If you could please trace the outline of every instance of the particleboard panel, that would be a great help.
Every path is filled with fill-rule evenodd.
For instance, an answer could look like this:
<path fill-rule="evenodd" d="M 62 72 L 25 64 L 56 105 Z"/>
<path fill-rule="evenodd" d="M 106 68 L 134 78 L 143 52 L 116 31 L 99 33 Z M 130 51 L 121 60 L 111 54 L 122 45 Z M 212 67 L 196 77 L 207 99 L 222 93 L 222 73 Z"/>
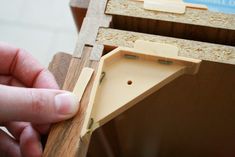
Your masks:
<path fill-rule="evenodd" d="M 177 46 L 180 49 L 179 54 L 181 56 L 192 58 L 200 59 L 209 61 L 225 63 L 235 64 L 235 47 L 230 46 L 226 46 L 217 44 L 213 44 L 188 40 L 174 38 L 155 35 L 152 35 L 127 31 L 123 31 L 114 29 L 106 28 L 100 28 L 99 31 L 96 41 L 99 44 L 103 44 L 107 46 L 116 47 L 118 46 L 133 47 L 135 41 L 139 39 L 143 40 L 156 42 L 170 44 Z"/>
<path fill-rule="evenodd" d="M 220 43 L 228 45 L 235 45 L 235 15 L 209 11 L 187 8 L 186 13 L 182 15 L 170 13 L 159 12 L 155 11 L 151 11 L 143 9 L 143 3 L 130 0 L 109 0 L 107 4 L 106 12 L 105 13 L 113 16 L 113 27 L 126 30 L 133 31 L 155 34 L 177 37 L 188 39 L 204 41 L 216 43 Z"/>

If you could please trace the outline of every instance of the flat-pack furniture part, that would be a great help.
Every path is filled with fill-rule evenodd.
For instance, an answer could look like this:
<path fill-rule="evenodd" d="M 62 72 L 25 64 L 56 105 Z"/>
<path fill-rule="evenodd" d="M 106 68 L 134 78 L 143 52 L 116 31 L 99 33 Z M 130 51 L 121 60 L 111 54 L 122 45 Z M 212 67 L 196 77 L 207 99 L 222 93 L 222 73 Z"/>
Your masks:
<path fill-rule="evenodd" d="M 143 6 L 144 9 L 156 11 L 166 12 L 170 13 L 183 14 L 185 13 L 187 7 L 188 7 L 196 9 L 201 9 L 206 10 L 208 9 L 206 5 L 197 4 L 193 3 L 186 3 L 182 0 L 143 0 L 144 5 Z M 140 0 L 136 0 L 138 1 Z"/>
<path fill-rule="evenodd" d="M 87 111 L 83 129 L 82 130 L 81 137 L 88 133 L 90 133 L 97 128 L 103 125 L 112 119 L 113 119 L 137 103 L 156 91 L 176 78 L 184 74 L 194 74 L 198 71 L 201 60 L 187 58 L 178 56 L 174 54 L 175 49 L 171 55 L 170 51 L 166 56 L 163 51 L 171 49 L 171 45 L 166 45 L 168 44 L 161 45 L 150 42 L 147 44 L 155 46 L 156 51 L 161 51 L 162 54 L 158 54 L 151 51 L 136 48 L 134 49 L 120 47 L 107 54 L 101 58 L 98 69 L 92 92 L 91 97 Z M 145 42 L 139 40 L 138 44 L 144 46 Z M 175 47 L 176 51 L 177 47 Z"/>
<path fill-rule="evenodd" d="M 234 37 L 235 35 L 235 21 L 234 14 L 229 14 L 207 10 L 203 10 L 191 8 L 187 8 L 185 14 L 182 15 L 178 14 L 162 12 L 154 11 L 150 11 L 143 8 L 143 0 L 139 2 L 136 0 L 107 0 L 105 6 L 104 13 L 112 16 L 112 27 L 117 29 L 133 31 L 151 34 L 161 35 L 200 41 L 211 42 L 220 44 L 231 45 L 235 45 Z M 71 6 L 73 13 L 73 15 L 80 18 L 74 18 L 77 24 L 77 28 L 80 29 L 82 24 L 82 20 L 85 16 L 84 11 L 86 10 L 84 6 L 88 6 L 89 0 L 86 1 L 86 3 L 81 0 L 72 0 L 72 4 Z"/>
<path fill-rule="evenodd" d="M 68 70 L 63 89 L 72 91 L 82 71 L 86 67 L 94 69 L 94 73 L 89 82 L 80 103 L 81 107 L 74 118 L 57 124 L 53 126 L 48 138 L 47 144 L 44 153 L 44 157 L 53 156 L 67 156 L 71 157 L 80 156 L 175 156 L 228 156 L 232 154 L 235 143 L 234 130 L 235 132 L 234 117 L 234 94 L 233 90 L 235 73 L 235 59 L 234 36 L 233 15 L 217 13 L 187 8 L 185 14 L 181 16 L 167 13 L 159 13 L 143 10 L 141 2 L 137 2 L 125 0 L 99 0 L 101 1 L 91 0 L 81 27 L 76 48 Z M 165 44 L 173 46 L 164 52 L 172 51 L 174 47 L 179 48 L 173 53 L 178 53 L 178 56 L 202 60 L 198 73 L 195 75 L 183 75 L 173 80 L 163 87 L 145 98 L 113 119 L 110 119 L 100 127 L 94 130 L 92 135 L 81 137 L 82 130 L 88 126 L 85 126 L 87 113 L 92 95 L 91 94 L 99 73 L 98 67 L 102 56 L 118 47 L 124 47 L 132 49 L 137 46 L 138 39 L 147 42 L 157 42 L 160 46 Z M 135 82 L 130 79 L 125 79 L 125 85 L 130 88 Z M 109 76 L 101 72 L 104 83 Z M 159 60 L 162 63 L 170 64 L 171 62 Z M 227 45 L 219 45 L 213 43 L 222 43 Z M 152 50 L 151 46 L 145 46 Z M 91 124 L 88 119 L 88 124 Z M 200 41 L 207 41 L 207 43 Z M 127 57 L 134 58 L 127 55 Z"/>

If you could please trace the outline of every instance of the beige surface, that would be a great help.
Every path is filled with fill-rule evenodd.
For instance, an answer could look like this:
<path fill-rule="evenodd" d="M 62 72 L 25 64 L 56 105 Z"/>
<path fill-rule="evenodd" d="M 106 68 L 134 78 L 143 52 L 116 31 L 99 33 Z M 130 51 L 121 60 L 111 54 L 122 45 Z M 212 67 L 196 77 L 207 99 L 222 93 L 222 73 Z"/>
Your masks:
<path fill-rule="evenodd" d="M 185 3 L 181 0 L 176 0 L 178 1 L 172 0 L 144 0 L 144 9 L 156 11 L 160 11 L 169 13 L 184 14 L 186 10 L 186 6 L 187 7 L 198 9 L 206 9 L 207 11 L 207 7 L 204 5 L 189 3 Z"/>
<path fill-rule="evenodd" d="M 160 43 L 147 41 L 143 40 L 136 40 L 134 44 L 134 49 L 137 49 L 142 51 L 146 53 L 161 55 L 168 56 L 178 56 L 179 48 L 176 46 L 169 44 Z"/>
<path fill-rule="evenodd" d="M 145 10 L 142 6 L 143 6 L 142 2 L 138 2 L 130 0 L 109 0 L 106 11 L 107 14 L 118 15 L 130 16 L 137 17 L 167 21 L 172 21 L 180 23 L 188 23 L 198 25 L 213 27 L 220 28 L 235 30 L 235 15 L 230 14 L 230 15 L 217 12 L 212 12 L 210 11 L 187 8 L 186 13 L 182 15 L 169 13 L 160 12 L 152 11 Z"/>
<path fill-rule="evenodd" d="M 119 47 L 101 58 L 96 77 L 92 91 L 90 100 L 81 136 L 83 137 L 86 133 L 89 133 L 100 126 L 103 125 L 109 121 L 122 113 L 134 105 L 176 78 L 184 74 L 195 74 L 198 70 L 201 61 L 199 60 L 176 56 L 174 52 L 172 56 L 168 54 L 167 56 L 154 53 L 147 53 L 148 49 L 142 50 Z M 105 76 L 101 76 L 103 72 L 105 72 Z M 162 47 L 155 47 L 160 49 Z"/>
<path fill-rule="evenodd" d="M 98 43 L 111 46 L 118 46 L 133 47 L 135 41 L 140 39 L 143 40 L 156 42 L 168 44 L 171 44 L 178 47 L 179 49 L 179 56 L 181 56 L 205 60 L 224 63 L 235 64 L 235 47 L 216 44 L 211 44 L 203 42 L 199 42 L 195 41 L 179 39 L 175 38 L 165 37 L 156 35 L 152 35 L 141 33 L 122 31 L 113 29 L 100 28 L 99 33 L 97 37 L 97 43 Z"/>
<path fill-rule="evenodd" d="M 80 102 L 87 86 L 91 78 L 94 71 L 94 69 L 86 67 L 84 68 L 83 68 L 74 88 L 73 92 L 77 97 L 79 102 Z"/>

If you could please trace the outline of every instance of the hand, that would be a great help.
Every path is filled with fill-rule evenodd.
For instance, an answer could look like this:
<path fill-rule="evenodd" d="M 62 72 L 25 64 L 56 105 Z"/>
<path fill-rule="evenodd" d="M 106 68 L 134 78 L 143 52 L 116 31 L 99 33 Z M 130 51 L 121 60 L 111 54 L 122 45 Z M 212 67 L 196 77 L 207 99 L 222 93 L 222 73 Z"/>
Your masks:
<path fill-rule="evenodd" d="M 0 129 L 0 155 L 6 157 L 40 157 L 42 154 L 42 146 L 40 140 L 40 136 L 47 133 L 51 123 L 56 122 L 70 118 L 78 111 L 78 103 L 72 93 L 64 91 L 58 90 L 58 86 L 52 74 L 41 66 L 32 56 L 21 49 L 15 48 L 4 43 L 0 43 L 0 125 L 5 126 L 14 137 L 11 137 Z"/>

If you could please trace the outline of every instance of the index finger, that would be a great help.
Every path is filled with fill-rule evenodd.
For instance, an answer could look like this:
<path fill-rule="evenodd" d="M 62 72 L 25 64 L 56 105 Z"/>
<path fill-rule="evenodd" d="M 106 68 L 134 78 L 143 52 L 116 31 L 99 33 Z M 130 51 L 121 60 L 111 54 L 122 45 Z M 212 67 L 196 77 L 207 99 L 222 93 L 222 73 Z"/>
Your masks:
<path fill-rule="evenodd" d="M 29 87 L 44 88 L 54 88 L 58 89 L 58 86 L 52 74 L 46 69 L 42 66 L 41 66 L 37 60 L 33 58 L 31 54 L 27 53 L 25 50 L 18 48 L 12 46 L 5 43 L 0 42 L 0 75 L 11 75 L 13 76 Z"/>

